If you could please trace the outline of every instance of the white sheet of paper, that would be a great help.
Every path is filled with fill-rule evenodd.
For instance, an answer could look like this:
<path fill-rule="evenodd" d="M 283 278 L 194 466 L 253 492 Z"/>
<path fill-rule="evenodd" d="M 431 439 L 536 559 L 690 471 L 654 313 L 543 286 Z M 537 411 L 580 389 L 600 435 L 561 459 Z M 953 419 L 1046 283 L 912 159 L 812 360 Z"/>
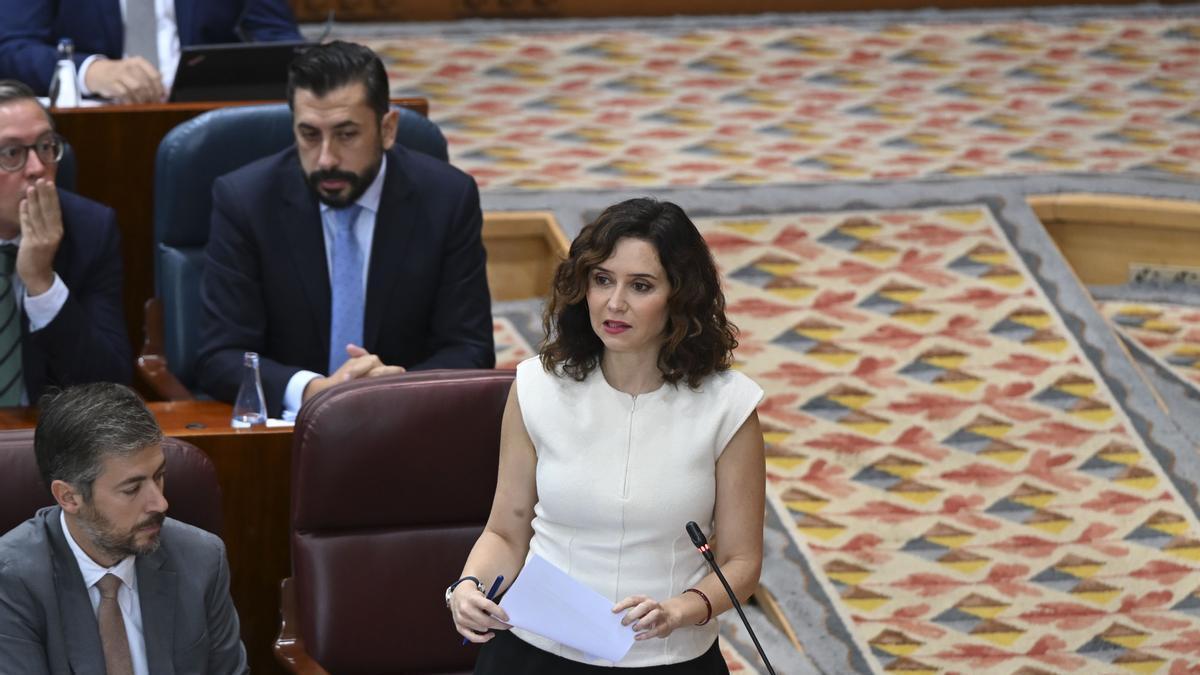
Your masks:
<path fill-rule="evenodd" d="M 510 624 L 576 649 L 593 656 L 615 662 L 623 658 L 633 644 L 635 635 L 632 626 L 621 626 L 622 613 L 615 614 L 611 611 L 613 603 L 607 598 L 578 582 L 536 554 L 529 558 L 516 580 L 507 591 L 500 604 L 508 614 Z"/>

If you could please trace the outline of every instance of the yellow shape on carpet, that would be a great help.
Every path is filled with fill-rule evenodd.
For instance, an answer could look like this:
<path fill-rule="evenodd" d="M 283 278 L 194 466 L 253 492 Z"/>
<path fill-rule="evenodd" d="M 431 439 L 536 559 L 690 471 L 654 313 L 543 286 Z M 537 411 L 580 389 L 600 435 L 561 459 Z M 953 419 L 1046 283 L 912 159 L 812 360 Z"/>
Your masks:
<path fill-rule="evenodd" d="M 762 230 L 768 226 L 769 221 L 762 219 L 754 219 L 750 220 L 729 220 L 720 222 L 721 226 L 729 228 L 744 234 L 753 235 L 758 235 Z"/>
<path fill-rule="evenodd" d="M 983 216 L 982 210 L 976 209 L 964 210 L 958 209 L 944 210 L 938 212 L 939 216 L 950 220 L 961 225 L 974 225 L 978 223 Z"/>
<path fill-rule="evenodd" d="M 824 567 L 825 574 L 835 581 L 850 586 L 856 586 L 864 582 L 870 575 L 870 570 L 854 564 L 839 560 L 835 560 Z"/>

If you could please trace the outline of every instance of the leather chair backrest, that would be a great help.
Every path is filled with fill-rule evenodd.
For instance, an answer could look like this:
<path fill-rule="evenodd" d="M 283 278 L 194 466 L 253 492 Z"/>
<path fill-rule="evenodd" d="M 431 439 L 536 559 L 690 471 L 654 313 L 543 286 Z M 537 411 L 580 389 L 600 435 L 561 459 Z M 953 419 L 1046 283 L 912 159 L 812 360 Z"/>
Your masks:
<path fill-rule="evenodd" d="M 215 178 L 283 149 L 294 143 L 291 111 L 285 103 L 222 108 L 201 114 L 171 130 L 160 143 L 156 156 L 154 221 L 156 293 L 163 303 L 164 345 L 169 370 L 188 388 L 195 386 L 194 364 L 200 335 L 200 284 L 204 253 L 211 222 L 211 190 Z M 397 108 L 400 114 L 396 142 L 409 149 L 420 151 L 445 161 L 448 157 L 446 140 L 436 125 L 424 116 L 409 109 Z"/>
<path fill-rule="evenodd" d="M 221 493 L 214 464 L 200 449 L 180 439 L 165 438 L 163 444 L 166 467 L 165 496 L 168 502 L 169 516 L 220 536 L 222 524 Z M 55 504 L 53 497 L 41 479 L 34 452 L 34 429 L 0 431 L 0 535 L 33 516 L 38 509 Z"/>
<path fill-rule="evenodd" d="M 489 515 L 497 474 L 501 418 L 514 373 L 510 370 L 443 370 L 356 381 L 324 392 L 303 406 L 295 428 L 292 460 L 291 545 L 299 631 L 307 652 L 328 671 L 341 674 L 395 672 L 441 673 L 471 671 L 477 650 L 462 646 L 445 609 L 442 591 L 458 574 Z"/>

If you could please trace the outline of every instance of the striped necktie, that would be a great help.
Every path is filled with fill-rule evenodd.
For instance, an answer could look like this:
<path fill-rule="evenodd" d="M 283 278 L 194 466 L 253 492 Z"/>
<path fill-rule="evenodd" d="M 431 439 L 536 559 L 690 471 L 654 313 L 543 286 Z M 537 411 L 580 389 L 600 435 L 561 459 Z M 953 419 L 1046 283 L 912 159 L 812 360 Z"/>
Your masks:
<path fill-rule="evenodd" d="M 332 264 L 331 283 L 331 313 L 329 367 L 328 374 L 332 374 L 347 360 L 346 345 L 351 343 L 362 346 L 365 304 L 363 278 L 363 253 L 354 232 L 354 224 L 361 209 L 357 204 L 346 208 L 330 210 L 334 226 L 330 259 Z"/>
<path fill-rule="evenodd" d="M 16 290 L 13 285 L 17 246 L 10 244 L 0 245 L 0 406 L 20 406 L 23 387 L 22 372 L 21 322 L 16 299 Z"/>
<path fill-rule="evenodd" d="M 149 63 L 157 68 L 158 62 L 156 8 L 155 0 L 127 0 L 126 7 L 124 43 L 124 53 L 125 57 L 140 56 L 146 59 Z"/>

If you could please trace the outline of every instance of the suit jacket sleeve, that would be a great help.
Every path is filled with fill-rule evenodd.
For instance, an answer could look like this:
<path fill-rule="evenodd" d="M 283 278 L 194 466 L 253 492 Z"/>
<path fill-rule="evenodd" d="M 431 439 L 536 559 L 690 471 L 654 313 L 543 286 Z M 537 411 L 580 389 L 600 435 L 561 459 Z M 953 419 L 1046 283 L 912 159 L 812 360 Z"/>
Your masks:
<path fill-rule="evenodd" d="M 290 7 L 285 0 L 247 0 L 240 27 L 248 41 L 258 42 L 302 40 Z"/>
<path fill-rule="evenodd" d="M 67 300 L 53 320 L 41 329 L 30 334 L 29 338 L 45 353 L 51 382 L 61 384 L 102 381 L 130 383 L 132 358 L 125 326 L 122 297 L 122 267 L 118 228 L 114 211 L 106 207 L 98 212 L 105 222 L 100 229 L 102 239 L 96 243 L 96 255 L 89 257 L 84 273 L 67 282 L 69 293 Z"/>
<path fill-rule="evenodd" d="M 4 76 L 19 80 L 31 86 L 37 95 L 47 95 L 57 58 L 56 36 L 52 32 L 54 20 L 55 3 L 48 0 L 0 0 L 0 59 L 0 71 Z M 92 54 L 76 51 L 74 58 L 77 67 Z"/>
<path fill-rule="evenodd" d="M 39 633 L 34 623 L 38 611 L 37 603 L 21 578 L 7 569 L 7 564 L 0 560 L 0 665 L 15 672 L 37 675 L 49 674 L 43 637 Z"/>
<path fill-rule="evenodd" d="M 468 178 L 465 189 L 452 213 L 449 234 L 446 240 L 430 332 L 427 338 L 430 357 L 411 368 L 415 370 L 442 368 L 492 368 L 495 363 L 490 297 L 486 273 L 486 253 L 482 243 L 482 219 L 478 189 L 473 179 Z"/>
<path fill-rule="evenodd" d="M 229 570 L 224 545 L 218 543 L 219 553 L 219 562 L 216 573 L 206 599 L 209 631 L 212 647 L 208 662 L 208 671 L 214 673 L 240 674 L 249 672 L 245 651 L 240 635 L 239 619 L 231 597 L 229 585 Z"/>
<path fill-rule="evenodd" d="M 201 287 L 203 318 L 201 345 L 197 359 L 197 375 L 201 388 L 216 399 L 233 403 L 240 383 L 244 351 L 252 351 L 260 353 L 260 369 L 268 411 L 273 417 L 281 414 L 283 394 L 288 380 L 301 369 L 261 356 L 266 347 L 266 308 L 261 274 L 259 246 L 270 244 L 256 239 L 248 214 L 239 206 L 245 202 L 224 177 L 214 183 L 212 220 Z"/>

